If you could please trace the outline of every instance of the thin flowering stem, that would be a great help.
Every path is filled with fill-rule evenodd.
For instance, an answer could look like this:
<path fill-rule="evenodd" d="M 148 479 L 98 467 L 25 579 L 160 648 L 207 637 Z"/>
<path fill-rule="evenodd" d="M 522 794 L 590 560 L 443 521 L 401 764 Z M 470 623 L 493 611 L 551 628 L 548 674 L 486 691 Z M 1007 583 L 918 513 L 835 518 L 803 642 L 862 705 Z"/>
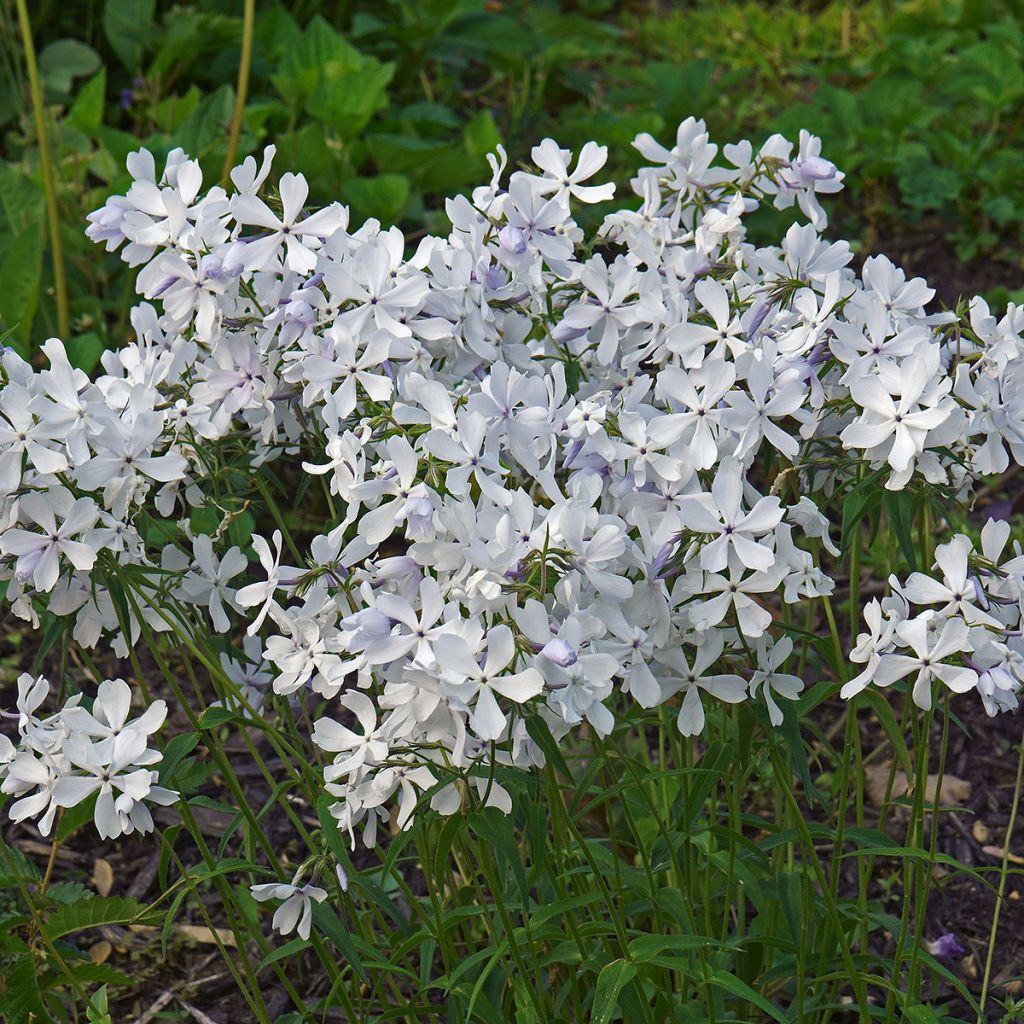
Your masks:
<path fill-rule="evenodd" d="M 945 772 L 949 738 L 950 706 L 950 696 L 948 692 L 943 697 L 942 718 L 942 732 L 939 750 L 939 760 L 935 777 L 935 790 L 930 822 L 928 856 L 921 873 L 920 891 L 915 892 L 915 924 L 909 971 L 910 984 L 908 995 L 909 1000 L 919 1000 L 921 983 L 919 960 L 923 944 L 924 930 L 938 844 L 939 816 L 942 805 L 942 789 Z"/>
<path fill-rule="evenodd" d="M 784 770 L 776 745 L 773 741 L 769 748 L 775 775 L 792 810 L 794 825 L 800 837 L 802 850 L 809 858 L 821 892 L 825 896 L 829 891 L 829 885 L 801 811 L 793 793 L 790 778 L 784 775 Z M 845 939 L 845 932 L 832 899 L 826 898 L 825 903 L 831 923 L 839 940 L 839 948 L 859 1011 L 861 1024 L 866 1024 L 871 1018 L 862 976 L 857 970 Z"/>
<path fill-rule="evenodd" d="M 248 90 L 255 21 L 255 0 L 243 0 L 243 16 L 241 52 L 234 107 L 229 133 L 228 142 L 221 182 L 227 188 L 230 178 L 230 172 L 234 165 L 243 121 Z"/>
<path fill-rule="evenodd" d="M 61 845 L 59 837 L 59 826 L 63 813 L 63 809 L 58 811 L 56 819 L 57 830 L 55 833 L 50 845 L 50 850 L 45 870 L 42 878 L 39 883 L 38 890 L 40 897 L 44 896 L 51 880 L 59 849 Z"/>
<path fill-rule="evenodd" d="M 172 841 L 160 830 L 156 830 L 157 837 L 163 845 L 169 859 L 174 861 L 178 869 L 183 884 L 189 888 L 195 897 L 197 908 L 206 925 L 226 967 L 234 979 L 239 990 L 255 1016 L 262 1021 L 268 1021 L 267 1011 L 256 985 L 252 992 L 233 958 L 205 904 L 196 882 L 175 849 Z M 238 929 L 238 922 L 234 915 L 229 913 L 228 923 L 237 948 L 240 938 L 244 943 L 244 936 Z M 211 876 L 220 881 L 216 873 L 216 862 L 210 857 L 205 864 L 211 872 Z M 250 967 L 247 973 L 251 984 L 255 981 Z M 221 896 L 226 895 L 222 889 Z"/>
<path fill-rule="evenodd" d="M 916 714 L 912 717 L 916 752 L 910 815 L 906 833 L 906 848 L 922 851 L 924 843 L 924 810 L 929 760 L 930 737 L 934 713 L 930 708 L 920 716 Z M 921 891 L 924 885 L 923 869 L 916 857 L 910 870 L 912 881 L 906 878 L 908 868 L 904 868 L 905 875 L 901 914 L 894 955 L 894 980 L 900 985 L 904 976 L 903 965 L 907 955 L 907 946 L 917 922 L 913 920 L 915 907 L 923 915 L 924 908 L 921 904 Z M 887 994 L 887 1013 L 896 1000 L 895 989 Z M 907 985 L 913 986 L 912 974 Z M 911 991 L 909 987 L 901 991 Z"/>
<path fill-rule="evenodd" d="M 999 922 L 1006 890 L 1010 859 L 1010 850 L 1020 804 L 1024 787 L 1024 735 L 1022 735 L 1018 750 L 1018 761 L 1009 818 L 1004 838 L 1002 856 L 999 873 L 999 881 L 989 934 L 982 980 L 982 984 L 978 1002 L 978 1024 L 984 1024 L 986 1003 L 990 991 L 995 947 L 997 942 Z"/>
<path fill-rule="evenodd" d="M 57 188 L 46 124 L 46 111 L 42 86 L 37 62 L 30 17 L 26 0 L 15 0 L 29 83 L 29 87 L 38 146 L 50 239 L 50 248 L 53 271 L 58 333 L 62 338 L 69 338 L 71 333 L 67 284 L 64 261 L 63 245 L 60 235 L 60 219 Z"/>

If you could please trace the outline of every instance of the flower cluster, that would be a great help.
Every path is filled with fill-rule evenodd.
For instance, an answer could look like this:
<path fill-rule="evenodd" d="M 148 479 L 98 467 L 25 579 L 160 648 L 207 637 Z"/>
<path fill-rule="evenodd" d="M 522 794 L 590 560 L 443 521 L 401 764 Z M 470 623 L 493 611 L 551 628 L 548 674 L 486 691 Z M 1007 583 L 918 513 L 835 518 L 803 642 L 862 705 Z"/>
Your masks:
<path fill-rule="evenodd" d="M 231 708 L 267 715 L 283 699 L 328 705 L 311 738 L 333 758 L 324 773 L 338 823 L 370 844 L 392 812 L 403 827 L 423 801 L 449 815 L 472 793 L 497 808 L 511 805 L 494 767 L 541 764 L 535 724 L 559 738 L 583 723 L 605 736 L 628 701 L 647 709 L 672 701 L 685 736 L 702 731 L 708 701 L 758 702 L 775 725 L 803 688 L 789 626 L 799 606 L 829 597 L 837 538 L 827 515 L 868 479 L 894 492 L 926 486 L 968 503 L 976 480 L 1024 457 L 1024 311 L 1011 306 L 999 321 L 976 299 L 967 318 L 924 311 L 934 292 L 877 255 L 856 276 L 848 243 L 823 241 L 821 195 L 838 191 L 843 179 L 811 135 L 717 148 L 698 119 L 681 123 L 671 149 L 642 134 L 634 144 L 648 163 L 631 182 L 634 198 L 588 238 L 573 217 L 574 205 L 609 201 L 613 185 L 593 182 L 608 154 L 591 142 L 576 157 L 547 139 L 532 152 L 534 168 L 507 174 L 504 152 L 491 156 L 491 182 L 447 203 L 451 234 L 422 239 L 410 254 L 401 231 L 370 221 L 356 228 L 338 203 L 310 212 L 305 178 L 283 173 L 275 196 L 267 187 L 274 148 L 231 172 L 232 190 L 203 187 L 199 164 L 175 150 L 160 173 L 146 151 L 129 158 L 133 186 L 90 217 L 89 235 L 138 269 L 134 342 L 103 357 L 103 374 L 92 381 L 72 367 L 59 340 L 42 346 L 50 367 L 38 372 L 7 351 L 0 394 L 0 571 L 17 614 L 70 616 L 78 643 L 109 642 L 120 655 L 151 631 L 221 634 Z M 853 653 L 869 667 L 846 691 L 918 672 L 913 693 L 924 705 L 934 678 L 959 691 L 977 687 L 990 710 L 1014 705 L 1021 681 L 1018 570 L 997 564 L 994 538 L 980 557 L 955 540 L 938 555 L 944 583 L 913 577 L 889 599 L 866 608 L 870 630 Z M 223 501 L 231 480 L 272 473 L 311 490 L 324 514 L 304 538 L 281 533 L 232 544 L 235 507 Z M 749 242 L 744 219 L 762 203 L 804 212 L 777 246 Z M 200 532 L 194 511 L 221 510 L 220 526 Z M 263 481 L 253 500 L 272 500 Z"/>
<path fill-rule="evenodd" d="M 1004 555 L 1011 528 L 1007 522 L 989 520 L 981 532 L 980 552 L 966 535 L 958 534 L 935 550 L 934 576 L 914 571 L 903 584 L 891 578 L 892 595 L 881 601 L 873 598 L 864 610 L 868 631 L 860 635 L 850 658 L 866 668 L 842 688 L 842 696 L 849 698 L 871 683 L 885 687 L 905 677 L 913 677 L 912 697 L 919 708 L 930 709 L 936 680 L 957 694 L 978 689 L 988 715 L 1016 708 L 1024 667 L 1021 618 L 1024 605 L 1024 557 L 1017 542 L 1013 556 Z"/>
<path fill-rule="evenodd" d="M 57 812 L 95 797 L 94 822 L 100 836 L 107 839 L 134 832 L 147 833 L 154 828 L 148 803 L 168 805 L 176 801 L 178 795 L 156 784 L 157 772 L 151 767 L 161 761 L 160 752 L 148 746 L 149 737 L 161 727 L 167 711 L 164 700 L 153 701 L 143 714 L 131 720 L 131 687 L 121 679 L 102 681 L 89 711 L 81 703 L 81 693 L 70 697 L 59 711 L 42 718 L 39 713 L 51 689 L 47 679 L 24 674 L 18 679 L 17 720 L 17 743 L 0 733 L 0 792 L 15 797 L 8 814 L 13 822 L 36 816 L 41 833 L 48 836 Z"/>

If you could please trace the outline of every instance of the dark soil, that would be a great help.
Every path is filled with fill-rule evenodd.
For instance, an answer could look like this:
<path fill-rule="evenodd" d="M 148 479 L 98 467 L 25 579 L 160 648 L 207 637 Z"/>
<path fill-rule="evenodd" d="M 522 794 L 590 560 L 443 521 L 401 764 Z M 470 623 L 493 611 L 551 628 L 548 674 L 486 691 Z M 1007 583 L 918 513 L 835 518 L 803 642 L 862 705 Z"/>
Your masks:
<path fill-rule="evenodd" d="M 953 309 L 961 299 L 968 300 L 976 295 L 991 296 L 995 299 L 1024 289 L 1024 261 L 1019 245 L 1006 245 L 1001 254 L 989 253 L 966 262 L 958 256 L 954 243 L 944 235 L 945 227 L 941 223 L 925 221 L 912 227 L 904 223 L 899 225 L 898 232 L 862 254 L 867 257 L 875 252 L 883 252 L 910 277 L 923 277 L 936 292 L 931 308 L 936 310 L 944 308 Z M 1004 310 L 993 303 L 992 312 L 1000 316 Z M 858 271 L 863 257 L 857 263 Z"/>

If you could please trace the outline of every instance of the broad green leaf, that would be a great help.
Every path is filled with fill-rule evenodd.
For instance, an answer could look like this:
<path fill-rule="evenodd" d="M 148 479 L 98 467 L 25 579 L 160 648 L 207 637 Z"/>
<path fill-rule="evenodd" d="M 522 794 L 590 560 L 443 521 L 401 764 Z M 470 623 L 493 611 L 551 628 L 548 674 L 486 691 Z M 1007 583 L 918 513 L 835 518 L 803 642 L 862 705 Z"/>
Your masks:
<path fill-rule="evenodd" d="M 154 20 L 156 9 L 156 0 L 106 0 L 103 13 L 103 29 L 108 42 L 129 72 L 135 73 L 141 69 L 143 53 L 155 34 Z"/>
<path fill-rule="evenodd" d="M 39 73 L 46 87 L 58 93 L 66 93 L 70 91 L 74 79 L 94 74 L 101 66 L 100 57 L 93 48 L 75 39 L 60 39 L 47 44 L 39 54 Z"/>
<path fill-rule="evenodd" d="M 70 363 L 75 367 L 89 374 L 98 365 L 106 346 L 102 339 L 94 332 L 88 332 L 73 337 L 67 346 L 67 352 Z"/>
<path fill-rule="evenodd" d="M 208 155 L 220 145 L 226 145 L 235 102 L 234 88 L 229 84 L 224 84 L 204 98 L 195 109 L 183 120 L 173 135 L 174 142 L 184 148 L 189 155 L 197 159 Z"/>
<path fill-rule="evenodd" d="M 783 713 L 783 721 L 779 729 L 779 733 L 791 755 L 793 768 L 809 800 L 821 804 L 827 795 L 812 781 L 807 755 L 807 749 L 800 730 L 800 718 L 798 708 L 790 701 L 781 702 Z"/>
<path fill-rule="evenodd" d="M 66 809 L 56 825 L 56 837 L 61 842 L 65 841 L 80 828 L 93 821 L 96 801 L 96 793 L 92 796 L 71 808 Z"/>
<path fill-rule="evenodd" d="M 353 941 L 353 937 L 345 927 L 333 909 L 325 903 L 313 904 L 313 913 L 314 927 L 320 930 L 333 944 L 351 966 L 353 970 L 365 983 L 368 979 L 359 954 Z"/>
<path fill-rule="evenodd" d="M 0 210 L 4 216 L 0 224 L 0 235 L 16 235 L 31 224 L 42 224 L 44 217 L 44 197 L 41 189 L 21 168 L 11 164 L 0 162 Z"/>
<path fill-rule="evenodd" d="M 940 1019 L 933 1009 L 922 1004 L 913 1006 L 903 1007 L 901 1011 L 907 1023 L 908 1024 L 940 1024 Z"/>
<path fill-rule="evenodd" d="M 471 157 L 483 158 L 489 153 L 494 152 L 500 142 L 501 138 L 492 114 L 489 110 L 483 110 L 474 116 L 465 126 L 463 130 L 463 138 L 466 151 Z"/>
<path fill-rule="evenodd" d="M 640 964 L 660 957 L 669 952 L 685 952 L 701 949 L 716 949 L 728 945 L 702 935 L 644 935 L 630 941 L 629 952 L 632 959 Z"/>
<path fill-rule="evenodd" d="M 204 730 L 214 729 L 238 720 L 238 714 L 229 708 L 220 706 L 212 706 L 204 710 L 199 719 L 200 728 Z"/>
<path fill-rule="evenodd" d="M 408 201 L 410 193 L 409 180 L 404 175 L 388 173 L 370 177 L 357 177 L 346 182 L 342 190 L 342 197 L 354 207 L 359 219 L 375 218 L 384 223 L 394 222 L 400 219 Z"/>
<path fill-rule="evenodd" d="M 703 810 L 706 801 L 717 780 L 726 774 L 735 756 L 735 748 L 731 743 L 715 742 L 710 744 L 696 766 L 703 770 L 692 781 L 685 806 L 682 827 L 684 831 L 689 831 Z"/>
<path fill-rule="evenodd" d="M 272 81 L 281 96 L 293 106 L 303 105 L 308 113 L 349 139 L 361 132 L 375 112 L 386 104 L 386 89 L 394 73 L 394 65 L 381 63 L 373 57 L 364 55 L 340 36 L 319 14 L 311 20 L 300 41 L 286 52 Z"/>
<path fill-rule="evenodd" d="M 846 556 L 862 521 L 880 505 L 884 491 L 876 473 L 859 484 L 848 494 L 843 503 L 840 548 L 842 555 Z"/>
<path fill-rule="evenodd" d="M 20 231 L 6 248 L 0 266 L 0 281 L 4 282 L 0 290 L 0 332 L 9 332 L 8 342 L 24 356 L 28 355 L 33 319 L 38 301 L 42 267 L 44 231 L 41 222 L 33 222 Z"/>
<path fill-rule="evenodd" d="M 98 73 L 85 84 L 78 92 L 68 114 L 67 120 L 72 124 L 88 134 L 95 132 L 102 124 L 104 112 L 106 81 L 106 67 L 101 67 Z"/>
<path fill-rule="evenodd" d="M 298 937 L 273 950 L 262 959 L 257 970 L 262 970 L 263 968 L 281 960 L 300 953 L 311 946 L 313 944 L 309 940 Z"/>

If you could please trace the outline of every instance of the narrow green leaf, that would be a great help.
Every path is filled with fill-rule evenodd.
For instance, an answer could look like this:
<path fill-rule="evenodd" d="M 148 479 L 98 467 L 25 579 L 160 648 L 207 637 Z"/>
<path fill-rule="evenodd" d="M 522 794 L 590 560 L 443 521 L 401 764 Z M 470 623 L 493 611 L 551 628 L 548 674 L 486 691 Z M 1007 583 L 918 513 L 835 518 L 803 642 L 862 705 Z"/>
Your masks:
<path fill-rule="evenodd" d="M 888 740 L 892 747 L 903 771 L 910 777 L 914 772 L 914 765 L 894 712 L 889 702 L 884 695 L 875 690 L 866 689 L 858 696 L 859 700 L 868 704 L 878 719 Z"/>
<path fill-rule="evenodd" d="M 260 970 L 274 963 L 300 953 L 312 945 L 310 941 L 300 937 L 292 940 L 268 953 L 260 962 L 258 969 Z"/>
<path fill-rule="evenodd" d="M 320 930 L 334 945 L 344 957 L 361 980 L 367 983 L 368 979 L 360 956 L 353 942 L 352 937 L 332 908 L 324 903 L 313 905 L 313 914 L 314 926 Z"/>
<path fill-rule="evenodd" d="M 750 1003 L 755 1006 L 780 1024 L 785 1024 L 787 1018 L 781 1010 L 740 979 L 724 971 L 717 971 L 708 979 L 711 984 L 724 990 Z"/>
<path fill-rule="evenodd" d="M 629 942 L 629 952 L 632 959 L 638 963 L 644 963 L 669 952 L 685 952 L 701 949 L 716 949 L 725 948 L 729 945 L 707 937 L 698 935 L 657 935 L 651 934 L 638 937 Z"/>
<path fill-rule="evenodd" d="M 601 971 L 598 976 L 591 1013 L 591 1024 L 608 1024 L 613 1016 L 622 990 L 637 974 L 637 964 L 620 959 L 618 959 L 606 965 Z"/>
<path fill-rule="evenodd" d="M 184 757 L 190 753 L 199 743 L 200 735 L 197 731 L 174 736 L 165 746 L 162 760 L 159 766 L 159 776 L 161 784 L 169 785 L 178 766 Z"/>
<path fill-rule="evenodd" d="M 903 556 L 912 572 L 917 570 L 915 546 L 912 533 L 913 523 L 914 495 L 905 489 L 900 491 L 885 491 L 883 495 L 883 504 L 890 524 L 896 537 Z"/>
<path fill-rule="evenodd" d="M 467 819 L 473 831 L 486 843 L 495 850 L 506 871 L 510 872 L 518 885 L 522 902 L 525 907 L 528 901 L 528 889 L 525 871 L 516 841 L 511 819 L 496 808 L 485 808 L 469 815 Z"/>

